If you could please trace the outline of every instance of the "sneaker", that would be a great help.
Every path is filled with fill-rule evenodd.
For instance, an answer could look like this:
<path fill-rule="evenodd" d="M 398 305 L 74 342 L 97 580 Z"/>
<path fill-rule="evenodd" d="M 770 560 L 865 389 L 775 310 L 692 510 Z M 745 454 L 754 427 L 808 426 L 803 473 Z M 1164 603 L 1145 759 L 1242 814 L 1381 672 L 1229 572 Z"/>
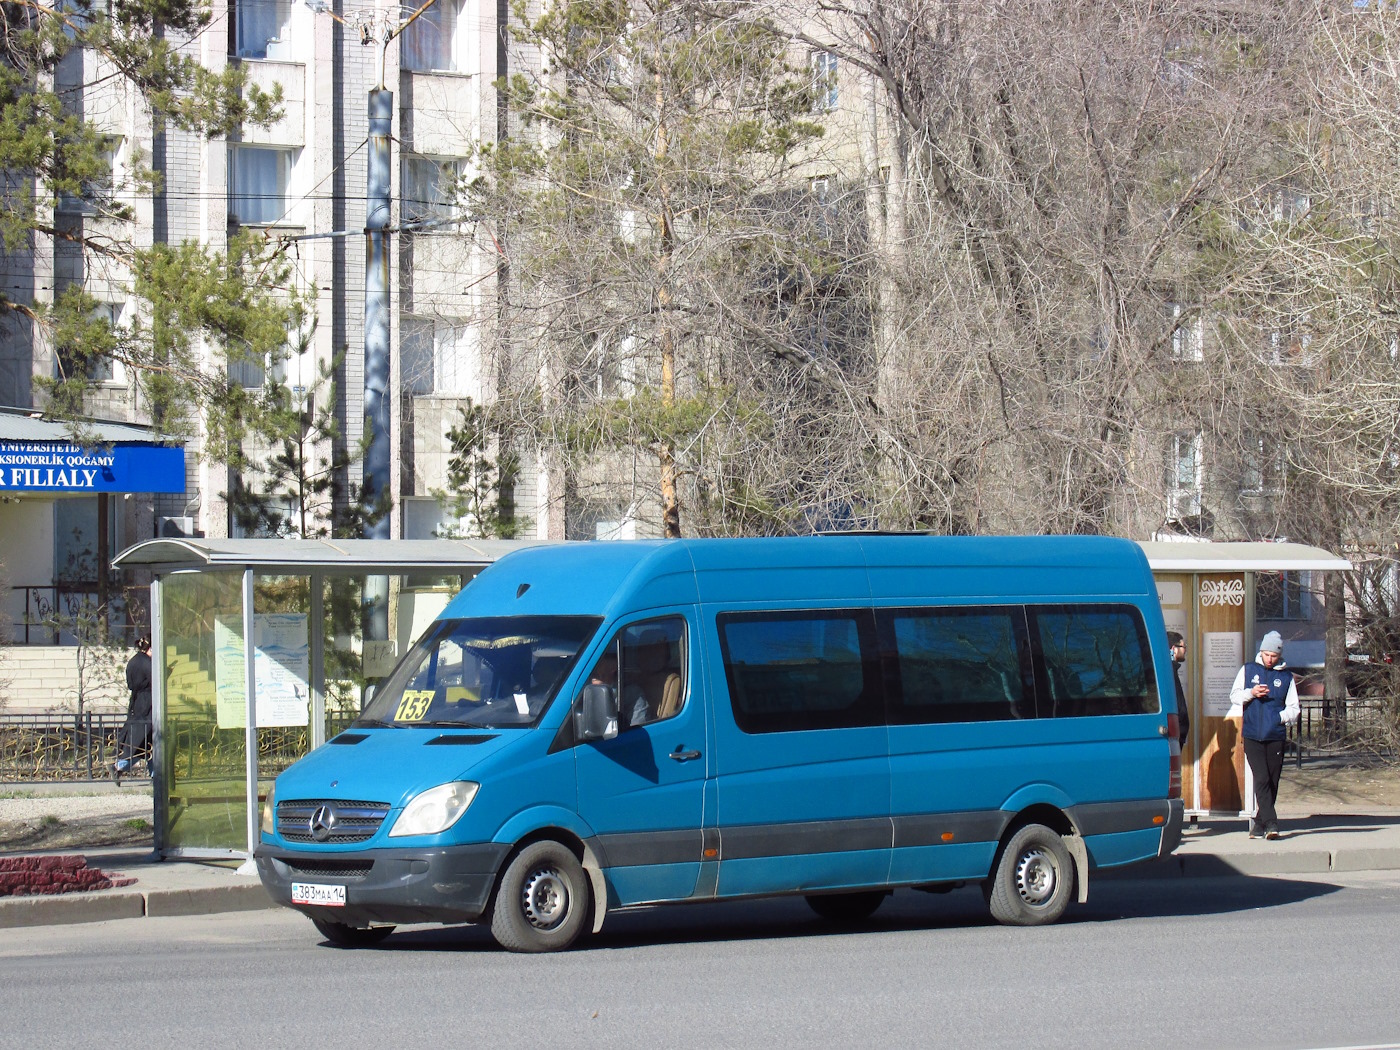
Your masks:
<path fill-rule="evenodd" d="M 1251 839 L 1259 838 L 1264 834 L 1256 822 L 1250 820 L 1248 832 L 1248 837 Z"/>
<path fill-rule="evenodd" d="M 1278 827 L 1275 825 L 1270 825 L 1266 831 L 1265 836 L 1266 840 L 1276 840 L 1280 838 L 1280 833 Z"/>

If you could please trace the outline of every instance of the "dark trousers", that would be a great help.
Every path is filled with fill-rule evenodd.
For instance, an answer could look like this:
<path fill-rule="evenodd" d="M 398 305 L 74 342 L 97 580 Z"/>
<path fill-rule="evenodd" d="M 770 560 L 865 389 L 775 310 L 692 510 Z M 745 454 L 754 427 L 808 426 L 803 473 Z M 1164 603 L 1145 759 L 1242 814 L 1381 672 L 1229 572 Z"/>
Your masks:
<path fill-rule="evenodd" d="M 1265 831 L 1277 824 L 1277 818 L 1275 806 L 1283 766 L 1284 740 L 1258 741 L 1245 738 L 1244 743 L 1245 756 L 1253 779 L 1256 804 L 1256 821 Z"/>
<path fill-rule="evenodd" d="M 151 722 L 146 720 L 129 720 L 121 726 L 118 735 L 118 757 L 121 770 L 130 770 L 137 757 L 146 759 L 148 770 L 151 763 L 151 739 L 152 729 Z"/>

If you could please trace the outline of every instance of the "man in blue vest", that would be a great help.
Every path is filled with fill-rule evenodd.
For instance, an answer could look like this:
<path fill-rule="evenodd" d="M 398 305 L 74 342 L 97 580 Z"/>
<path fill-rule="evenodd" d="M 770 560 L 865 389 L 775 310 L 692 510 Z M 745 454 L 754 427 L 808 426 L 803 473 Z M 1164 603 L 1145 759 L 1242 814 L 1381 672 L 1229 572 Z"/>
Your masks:
<path fill-rule="evenodd" d="M 1281 635 L 1271 630 L 1263 637 L 1256 659 L 1244 664 L 1232 684 L 1230 716 L 1243 718 L 1242 733 L 1246 758 L 1254 786 L 1256 811 L 1249 828 L 1249 838 L 1279 839 L 1275 805 L 1282 772 L 1284 744 L 1288 726 L 1299 718 L 1299 703 L 1292 673 L 1283 668 Z"/>

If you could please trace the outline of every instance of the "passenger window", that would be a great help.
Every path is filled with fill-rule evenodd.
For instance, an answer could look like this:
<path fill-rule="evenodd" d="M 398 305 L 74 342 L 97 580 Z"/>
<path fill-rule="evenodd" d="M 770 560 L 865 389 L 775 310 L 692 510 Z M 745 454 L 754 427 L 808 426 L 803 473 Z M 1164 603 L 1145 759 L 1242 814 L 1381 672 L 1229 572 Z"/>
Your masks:
<path fill-rule="evenodd" d="M 604 685 L 615 691 L 618 704 L 618 729 L 620 734 L 631 728 L 675 717 L 682 708 L 685 697 L 684 655 L 685 623 L 681 617 L 670 617 L 627 626 L 617 633 L 591 672 L 587 684 Z"/>
<path fill-rule="evenodd" d="M 1024 617 L 1020 609 L 940 609 L 880 611 L 882 628 L 895 656 L 890 721 L 900 724 L 970 722 L 1036 717 L 1030 659 L 1024 639 Z"/>
<path fill-rule="evenodd" d="M 1054 717 L 1154 713 L 1160 709 L 1146 631 L 1139 611 L 1131 606 L 1073 606 L 1031 607 L 1032 636 L 1038 647 L 1043 668 L 1042 693 L 1049 699 Z"/>
<path fill-rule="evenodd" d="M 868 610 L 844 611 L 721 614 L 717 620 L 732 708 L 738 728 L 747 733 L 794 731 L 882 724 L 884 720 L 872 617 Z"/>

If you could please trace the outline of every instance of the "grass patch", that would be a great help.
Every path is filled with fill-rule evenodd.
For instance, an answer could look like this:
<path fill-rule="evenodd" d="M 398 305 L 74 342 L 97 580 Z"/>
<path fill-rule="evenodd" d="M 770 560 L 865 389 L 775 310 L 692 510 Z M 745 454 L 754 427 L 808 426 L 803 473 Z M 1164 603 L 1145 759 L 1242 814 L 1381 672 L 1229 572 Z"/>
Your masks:
<path fill-rule="evenodd" d="M 41 828 L 50 829 L 60 826 L 64 823 L 62 819 L 56 815 L 52 814 L 46 814 L 40 818 L 39 825 Z"/>
<path fill-rule="evenodd" d="M 128 819 L 122 822 L 121 827 L 137 831 L 145 831 L 153 829 L 153 825 L 143 818 L 136 817 Z"/>

